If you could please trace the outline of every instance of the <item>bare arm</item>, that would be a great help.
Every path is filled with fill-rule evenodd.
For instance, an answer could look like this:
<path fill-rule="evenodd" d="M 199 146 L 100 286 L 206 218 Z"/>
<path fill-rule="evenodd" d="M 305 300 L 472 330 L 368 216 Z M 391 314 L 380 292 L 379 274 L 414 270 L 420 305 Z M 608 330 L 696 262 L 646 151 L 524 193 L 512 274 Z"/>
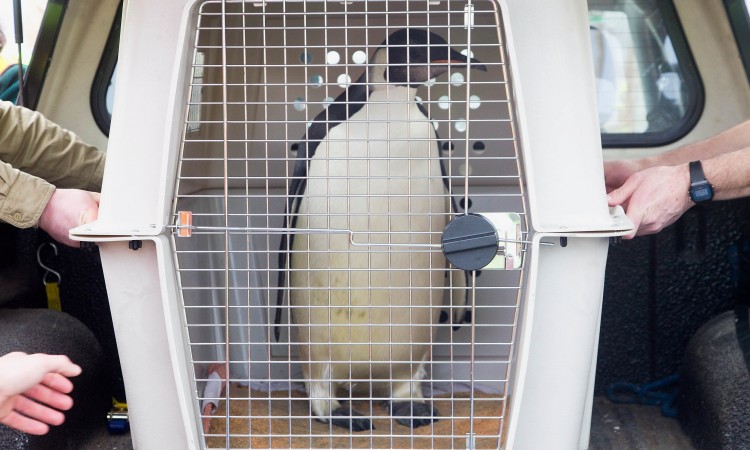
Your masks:
<path fill-rule="evenodd" d="M 655 156 L 636 160 L 628 160 L 608 161 L 604 163 L 605 179 L 608 193 L 623 185 L 630 176 L 639 171 L 658 166 L 673 166 L 697 160 L 706 160 L 737 151 L 750 147 L 750 120 L 747 120 L 723 132 L 701 141 L 683 146 Z M 706 176 L 713 183 L 713 178 Z"/>
<path fill-rule="evenodd" d="M 702 164 L 707 180 L 714 186 L 714 200 L 724 200 L 750 196 L 750 146 L 738 150 L 716 156 L 709 159 L 702 159 Z"/>
<path fill-rule="evenodd" d="M 686 145 L 658 155 L 648 158 L 644 158 L 642 168 L 652 167 L 660 165 L 675 165 L 687 163 L 697 160 L 706 160 L 749 147 L 750 147 L 750 120 L 747 120 L 725 131 L 704 140 L 691 144 Z"/>
<path fill-rule="evenodd" d="M 605 163 L 604 170 L 609 206 L 622 205 L 635 227 L 635 232 L 625 238 L 655 233 L 676 221 L 682 214 L 694 205 L 688 194 L 690 181 L 688 165 L 689 161 L 701 160 L 706 179 L 714 186 L 714 200 L 724 200 L 750 196 L 750 119 L 710 138 L 693 144 L 686 145 L 653 157 L 630 161 L 611 161 Z"/>

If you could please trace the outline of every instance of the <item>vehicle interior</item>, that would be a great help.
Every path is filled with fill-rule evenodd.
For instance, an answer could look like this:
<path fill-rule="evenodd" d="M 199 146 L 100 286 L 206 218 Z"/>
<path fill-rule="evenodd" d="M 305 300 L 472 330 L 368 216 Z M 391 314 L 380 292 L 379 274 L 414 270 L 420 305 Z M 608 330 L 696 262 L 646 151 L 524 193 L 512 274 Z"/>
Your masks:
<path fill-rule="evenodd" d="M 750 406 L 750 399 L 734 394 L 733 388 L 750 384 L 749 378 L 724 380 L 726 389 L 706 372 L 719 376 L 724 368 L 716 348 L 695 355 L 701 328 L 728 312 L 747 315 L 744 288 L 750 280 L 748 261 L 750 242 L 750 201 L 740 199 L 710 203 L 690 209 L 681 219 L 658 234 L 628 240 L 612 239 L 608 251 L 599 335 L 589 449 L 687 449 L 744 448 L 750 444 L 750 425 L 739 419 Z M 750 13 L 744 0 L 588 0 L 589 34 L 600 130 L 603 160 L 634 159 L 655 155 L 711 136 L 750 118 Z M 29 0 L 0 4 L 0 25 L 8 41 L 0 56 L 0 71 L 15 71 L 20 58 L 24 73 L 18 104 L 37 111 L 101 149 L 107 149 L 114 102 L 128 102 L 128 98 L 114 98 L 121 28 L 141 19 L 129 13 L 127 0 Z M 83 429 L 71 431 L 69 447 L 59 447 L 59 441 L 39 441 L 39 447 L 18 443 L 18 448 L 134 448 L 120 403 L 127 403 L 127 392 L 98 247 L 90 243 L 77 250 L 57 244 L 41 229 L 17 229 L 0 222 L 0 307 L 5 308 L 47 308 L 45 287 L 52 269 L 57 273 L 63 311 L 81 321 L 94 334 L 104 354 L 99 383 L 101 401 L 84 414 Z M 23 44 L 16 45 L 16 28 L 23 25 Z M 149 108 L 142 104 L 130 104 L 127 108 Z M 555 84 L 554 71 L 550 71 L 549 82 Z M 130 70 L 149 71 L 149 66 Z"/>

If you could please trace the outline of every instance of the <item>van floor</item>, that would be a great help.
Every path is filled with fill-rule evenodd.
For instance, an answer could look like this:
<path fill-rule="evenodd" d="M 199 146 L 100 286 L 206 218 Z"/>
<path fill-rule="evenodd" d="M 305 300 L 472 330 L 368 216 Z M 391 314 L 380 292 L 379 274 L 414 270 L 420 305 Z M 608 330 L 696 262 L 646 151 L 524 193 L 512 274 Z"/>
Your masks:
<path fill-rule="evenodd" d="M 591 433 L 589 450 L 694 450 L 695 448 L 676 419 L 663 416 L 659 407 L 636 404 L 614 404 L 602 396 L 596 396 L 593 403 Z"/>
<path fill-rule="evenodd" d="M 631 404 L 613 404 L 603 397 L 595 397 L 593 407 L 590 445 L 589 450 L 694 450 L 695 448 L 681 428 L 677 420 L 663 416 L 659 408 L 655 407 Z M 95 433 L 83 450 L 134 450 L 129 434 L 111 435 L 104 430 Z"/>

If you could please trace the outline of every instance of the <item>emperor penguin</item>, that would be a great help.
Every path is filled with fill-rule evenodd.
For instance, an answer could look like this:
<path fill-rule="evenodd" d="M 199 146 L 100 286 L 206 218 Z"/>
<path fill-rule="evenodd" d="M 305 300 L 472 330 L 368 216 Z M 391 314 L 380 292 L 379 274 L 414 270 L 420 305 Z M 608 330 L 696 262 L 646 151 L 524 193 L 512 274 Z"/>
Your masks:
<path fill-rule="evenodd" d="M 319 421 L 357 431 L 372 429 L 371 421 L 336 398 L 339 391 L 348 390 L 353 395 L 386 398 L 391 414 L 400 424 L 414 428 L 432 423 L 438 414 L 424 399 L 421 387 L 444 294 L 447 263 L 440 249 L 440 237 L 456 205 L 449 194 L 435 128 L 415 98 L 418 86 L 454 68 L 487 70 L 481 63 L 454 50 L 440 35 L 411 27 L 393 32 L 371 56 L 367 70 L 316 117 L 298 147 L 296 163 L 289 188 L 285 226 L 292 231 L 282 236 L 279 257 L 279 285 L 283 288 L 285 272 L 289 273 L 289 302 L 300 362 L 313 413 Z M 465 273 L 452 269 L 453 286 L 467 286 Z M 455 302 L 465 302 L 465 293 L 451 295 Z M 277 301 L 282 302 L 283 292 L 280 288 Z"/>

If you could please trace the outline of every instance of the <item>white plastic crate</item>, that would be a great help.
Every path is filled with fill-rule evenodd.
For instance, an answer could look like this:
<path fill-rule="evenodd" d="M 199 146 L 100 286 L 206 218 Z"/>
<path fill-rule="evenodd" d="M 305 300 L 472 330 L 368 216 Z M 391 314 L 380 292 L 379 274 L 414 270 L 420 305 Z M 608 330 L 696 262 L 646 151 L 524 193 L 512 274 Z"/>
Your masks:
<path fill-rule="evenodd" d="M 535 14 L 534 2 L 454 1 L 281 2 L 179 1 L 127 3 L 107 169 L 99 222 L 76 230 L 79 238 L 99 241 L 126 383 L 134 443 L 145 448 L 242 448 L 253 447 L 586 448 L 601 297 L 608 236 L 624 232 L 629 225 L 606 209 L 584 5 L 543 4 L 549 15 Z M 325 268 L 298 269 L 279 286 L 279 241 L 291 231 L 283 226 L 290 195 L 289 188 L 300 141 L 321 111 L 372 65 L 372 57 L 389 34 L 404 28 L 428 30 L 482 63 L 487 71 L 455 67 L 418 88 L 416 101 L 427 111 L 438 136 L 426 139 L 433 170 L 417 172 L 421 158 L 392 155 L 373 160 L 374 148 L 397 148 L 399 123 L 418 123 L 417 116 L 404 119 L 388 116 L 411 98 L 388 99 L 386 119 L 378 119 L 374 102 L 367 130 L 387 130 L 366 141 L 346 132 L 345 157 L 325 156 L 333 141 L 317 157 L 327 165 L 343 160 L 348 171 L 328 177 L 347 186 L 347 194 L 323 195 L 328 226 L 292 232 L 297 240 L 346 239 L 350 260 L 367 255 L 370 285 L 353 288 L 354 267 L 338 268 L 350 281 L 334 284 L 360 300 L 386 293 L 391 323 L 365 323 L 373 337 L 385 329 L 392 340 L 346 347 L 355 352 L 405 348 L 425 357 L 420 390 L 437 409 L 436 422 L 413 429 L 392 420 L 381 405 L 400 378 L 392 375 L 376 380 L 388 387 L 369 391 L 369 380 L 360 373 L 339 379 L 341 386 L 356 382 L 360 392 L 338 391 L 335 397 L 354 400 L 355 408 L 375 424 L 375 429 L 354 432 L 318 421 L 304 392 L 305 364 L 324 363 L 341 367 L 346 361 L 301 361 L 294 333 L 310 327 L 289 318 L 289 296 L 305 288 L 304 279 Z M 498 258 L 464 289 L 454 268 L 447 277 L 440 241 L 444 224 L 464 215 L 467 211 L 487 216 L 499 230 L 510 231 L 499 243 L 516 259 Z M 419 181 L 448 182 L 437 203 L 456 203 L 455 211 L 441 207 L 426 215 L 433 222 L 427 230 L 411 223 L 419 220 L 373 205 L 401 192 L 377 189 L 409 179 L 403 198 L 415 204 Z M 228 371 L 231 384 L 204 434 L 201 417 L 209 374 L 219 366 Z M 457 329 L 436 319 L 465 294 L 474 319 Z M 422 361 L 397 359 L 372 362 L 358 354 L 353 359 L 368 366 L 367 373 L 408 364 L 413 375 Z M 374 232 L 361 224 L 379 216 L 407 225 Z M 285 296 L 279 341 L 273 337 L 277 292 Z M 389 176 L 361 174 L 377 164 L 385 160 Z M 428 330 L 428 341 L 414 341 L 415 331 L 398 334 L 405 328 Z M 398 267 L 393 261 L 405 254 L 418 264 Z M 191 228 L 178 221 L 180 211 L 192 212 Z M 134 252 L 118 241 L 142 241 L 144 247 Z M 406 136 L 410 148 L 423 148 L 425 139 Z M 431 292 L 428 304 L 413 305 L 422 290 Z M 389 272 L 390 287 L 374 281 L 383 271 Z M 362 183 L 369 187 L 363 193 L 348 192 Z M 349 304 L 343 310 L 375 312 Z M 434 169 L 442 159 L 447 176 Z M 308 258 L 298 247 L 289 254 Z M 518 217 L 517 223 L 503 224 L 506 217 Z"/>

